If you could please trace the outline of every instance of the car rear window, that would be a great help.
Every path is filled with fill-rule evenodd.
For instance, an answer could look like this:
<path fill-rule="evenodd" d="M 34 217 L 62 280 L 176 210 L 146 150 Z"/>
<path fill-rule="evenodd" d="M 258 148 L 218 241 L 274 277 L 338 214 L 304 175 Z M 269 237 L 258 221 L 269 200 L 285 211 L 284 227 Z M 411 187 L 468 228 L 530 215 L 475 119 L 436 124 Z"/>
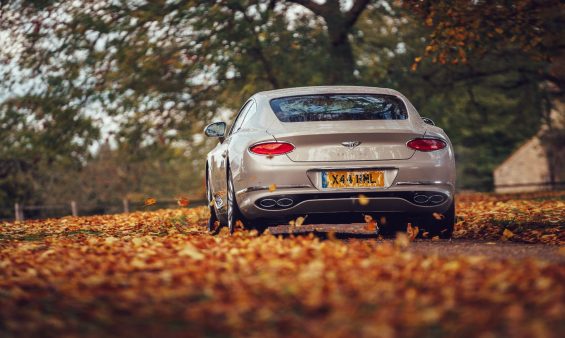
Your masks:
<path fill-rule="evenodd" d="M 283 97 L 270 100 L 270 105 L 277 117 L 282 122 L 336 121 L 343 120 L 403 120 L 408 118 L 406 108 L 402 100 L 397 97 L 391 95 L 363 94 L 326 94 L 322 95 L 310 95 Z"/>

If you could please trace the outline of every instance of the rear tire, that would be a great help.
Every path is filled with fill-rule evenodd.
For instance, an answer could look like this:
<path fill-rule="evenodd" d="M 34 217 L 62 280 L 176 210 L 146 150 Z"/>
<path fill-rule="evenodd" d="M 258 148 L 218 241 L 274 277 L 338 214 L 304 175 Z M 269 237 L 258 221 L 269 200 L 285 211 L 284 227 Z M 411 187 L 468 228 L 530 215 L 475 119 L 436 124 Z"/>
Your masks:
<path fill-rule="evenodd" d="M 215 224 L 218 219 L 215 208 L 215 204 L 209 180 L 207 177 L 206 184 L 206 189 L 208 205 L 210 216 L 208 222 L 207 228 L 208 232 L 213 232 L 215 229 Z"/>
<path fill-rule="evenodd" d="M 235 197 L 235 191 L 232 178 L 231 172 L 229 172 L 228 181 L 227 212 L 227 223 L 230 235 L 234 233 L 236 225 L 239 219 L 245 226 L 248 222 L 241 213 L 237 204 L 237 201 Z"/>

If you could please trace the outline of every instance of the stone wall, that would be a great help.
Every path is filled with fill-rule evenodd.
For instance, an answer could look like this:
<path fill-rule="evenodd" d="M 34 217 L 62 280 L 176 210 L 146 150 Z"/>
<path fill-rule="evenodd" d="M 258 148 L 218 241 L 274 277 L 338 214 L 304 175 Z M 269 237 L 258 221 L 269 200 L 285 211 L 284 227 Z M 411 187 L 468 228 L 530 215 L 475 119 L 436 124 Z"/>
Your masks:
<path fill-rule="evenodd" d="M 500 193 L 519 192 L 536 191 L 549 189 L 550 175 L 548 161 L 545 151 L 541 144 L 539 136 L 535 136 L 524 144 L 517 150 L 505 161 L 495 169 L 494 176 L 495 192 Z"/>
<path fill-rule="evenodd" d="M 522 192 L 546 190 L 556 188 L 550 185 L 552 180 L 551 173 L 553 171 L 553 181 L 558 185 L 555 187 L 561 187 L 565 179 L 565 104 L 560 101 L 556 100 L 552 102 L 553 108 L 550 113 L 549 119 L 552 126 L 551 129 L 547 124 L 543 124 L 538 134 L 530 139 L 520 147 L 509 157 L 495 169 L 493 174 L 494 178 L 495 191 L 499 193 Z M 550 161 L 548 157 L 548 149 L 551 153 L 551 162 L 552 170 L 550 168 Z M 553 147 L 543 147 L 548 144 L 553 144 Z"/>

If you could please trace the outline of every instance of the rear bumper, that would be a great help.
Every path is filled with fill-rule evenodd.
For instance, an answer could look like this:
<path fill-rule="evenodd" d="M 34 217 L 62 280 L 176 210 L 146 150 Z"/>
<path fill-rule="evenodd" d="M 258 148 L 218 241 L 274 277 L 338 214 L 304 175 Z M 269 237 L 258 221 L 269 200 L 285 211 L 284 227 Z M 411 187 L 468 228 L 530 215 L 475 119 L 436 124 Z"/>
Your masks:
<path fill-rule="evenodd" d="M 272 218 L 276 219 L 294 215 L 304 215 L 320 213 L 385 213 L 428 214 L 435 212 L 446 212 L 453 200 L 453 187 L 449 184 L 433 184 L 435 185 L 397 186 L 380 191 L 370 190 L 361 190 L 353 192 L 324 192 L 311 188 L 298 188 L 278 189 L 272 193 L 267 190 L 247 191 L 240 192 L 238 199 L 239 207 L 244 216 L 250 219 Z M 282 207 L 271 202 L 283 201 Z M 288 206 L 288 200 L 292 200 L 292 205 Z M 267 200 L 271 203 L 261 203 Z M 359 195 L 365 196 L 360 200 Z"/>
<path fill-rule="evenodd" d="M 283 218 L 288 216 L 326 213 L 398 213 L 421 214 L 446 211 L 452 203 L 455 183 L 455 165 L 452 149 L 450 147 L 434 152 L 417 152 L 408 160 L 337 162 L 293 162 L 283 155 L 270 158 L 255 156 L 247 153 L 240 163 L 232 163 L 231 167 L 235 186 L 237 203 L 244 216 L 250 219 L 273 218 Z M 385 184 L 384 188 L 350 189 L 346 190 L 336 189 L 322 189 L 319 172 L 323 170 L 358 170 L 385 170 Z M 293 200 L 292 205 L 282 208 L 263 208 L 258 202 L 265 198 L 279 199 L 287 197 Z M 417 194 L 437 194 L 443 196 L 442 202 L 428 205 L 416 202 L 413 197 Z M 366 203 L 359 203 L 359 194 L 366 195 Z M 276 185 L 275 191 L 268 190 L 271 185 Z"/>

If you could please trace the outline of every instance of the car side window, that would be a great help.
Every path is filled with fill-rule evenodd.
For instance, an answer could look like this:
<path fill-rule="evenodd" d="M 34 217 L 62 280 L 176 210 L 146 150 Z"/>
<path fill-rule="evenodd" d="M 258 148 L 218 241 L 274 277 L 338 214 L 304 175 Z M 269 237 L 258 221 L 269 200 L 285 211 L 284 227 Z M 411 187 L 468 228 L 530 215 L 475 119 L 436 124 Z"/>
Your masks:
<path fill-rule="evenodd" d="M 247 103 L 242 109 L 238 115 L 230 131 L 229 135 L 231 135 L 239 130 L 242 126 L 245 119 L 248 114 L 248 113 L 255 104 L 255 102 L 251 100 L 247 102 Z"/>
<path fill-rule="evenodd" d="M 253 114 L 256 112 L 256 108 L 257 106 L 255 102 L 253 102 L 249 108 L 245 113 L 243 117 L 242 121 L 238 129 L 235 129 L 234 132 L 236 132 L 245 126 L 245 122 L 248 121 L 249 121 L 249 117 L 254 115 Z"/>
<path fill-rule="evenodd" d="M 253 101 L 248 101 L 240 110 L 232 125 L 227 134 L 228 136 L 232 134 L 234 131 L 238 129 L 242 122 L 245 115 L 245 114 L 251 105 Z"/>

